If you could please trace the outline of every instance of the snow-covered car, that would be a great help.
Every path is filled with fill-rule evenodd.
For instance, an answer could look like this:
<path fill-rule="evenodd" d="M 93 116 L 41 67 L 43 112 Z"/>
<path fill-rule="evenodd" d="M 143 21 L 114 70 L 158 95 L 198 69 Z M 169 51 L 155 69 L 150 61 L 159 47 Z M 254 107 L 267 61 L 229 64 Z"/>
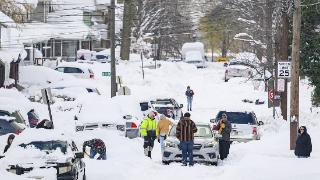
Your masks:
<path fill-rule="evenodd" d="M 218 164 L 218 160 L 220 156 L 219 153 L 219 143 L 217 142 L 217 138 L 215 138 L 213 133 L 209 124 L 205 123 L 196 123 L 197 129 L 198 129 L 196 133 L 194 135 L 193 154 L 193 158 L 195 162 L 201 162 L 208 163 L 213 165 L 217 165 Z M 164 142 L 165 146 L 162 161 L 164 164 L 168 164 L 171 162 L 182 161 L 182 153 L 179 140 L 176 137 L 176 125 L 174 125 L 170 130 L 168 137 Z"/>
<path fill-rule="evenodd" d="M 134 98 L 130 96 L 117 96 L 108 101 L 103 100 L 99 97 L 90 97 L 91 102 L 85 101 L 81 108 L 80 112 L 76 116 L 76 131 L 82 131 L 98 129 L 113 130 L 111 129 L 117 130 L 124 131 L 125 136 L 130 138 L 134 138 L 139 136 L 139 125 L 143 117 L 142 111 L 140 110 L 139 101 Z"/>
<path fill-rule="evenodd" d="M 94 74 L 92 70 L 88 64 L 73 62 L 66 62 L 59 64 L 55 69 L 55 70 L 63 73 L 70 74 L 76 77 L 86 79 L 94 79 Z"/>
<path fill-rule="evenodd" d="M 63 180 L 67 179 L 78 180 L 82 180 L 86 179 L 85 168 L 85 164 L 82 160 L 84 155 L 82 151 L 80 153 L 74 141 L 67 136 L 60 132 L 54 130 L 32 129 L 27 129 L 15 138 L 11 146 L 8 151 L 4 154 L 5 156 L 1 161 L 2 165 L 8 170 L 6 171 L 19 175 L 27 174 L 31 171 L 38 169 L 42 169 L 55 168 L 56 172 L 57 180 Z M 34 175 L 28 178 L 36 178 L 40 179 L 46 177 L 37 177 Z"/>
<path fill-rule="evenodd" d="M 230 140 L 232 141 L 245 142 L 252 140 L 259 140 L 261 136 L 260 127 L 260 126 L 264 124 L 262 121 L 258 121 L 254 112 L 243 112 L 219 111 L 215 119 L 213 119 L 209 120 L 213 123 L 213 129 L 215 133 L 217 133 L 216 126 L 221 118 L 224 112 L 227 116 L 228 121 L 231 123 L 232 128 L 230 136 Z"/>
<path fill-rule="evenodd" d="M 183 114 L 182 110 L 183 106 L 183 104 L 178 104 L 176 100 L 172 98 L 157 98 L 159 99 L 151 100 L 150 102 L 153 109 L 159 113 L 171 118 L 175 120 L 180 120 L 180 118 Z"/>
<path fill-rule="evenodd" d="M 18 121 L 14 118 L 9 116 L 0 116 L 0 136 L 5 135 L 11 133 L 20 134 L 26 127 L 26 125 L 22 123 L 16 122 Z"/>
<path fill-rule="evenodd" d="M 225 75 L 224 79 L 226 83 L 230 78 L 237 77 L 249 77 L 253 75 L 253 71 L 251 67 L 243 63 L 235 61 L 230 61 L 230 62 L 226 68 L 225 71 Z"/>

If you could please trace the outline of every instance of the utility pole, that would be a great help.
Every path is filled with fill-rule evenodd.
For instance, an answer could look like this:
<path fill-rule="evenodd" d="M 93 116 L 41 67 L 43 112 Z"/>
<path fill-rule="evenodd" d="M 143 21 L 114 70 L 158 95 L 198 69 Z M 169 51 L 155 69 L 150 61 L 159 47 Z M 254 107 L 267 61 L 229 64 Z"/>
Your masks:
<path fill-rule="evenodd" d="M 300 0 L 294 0 L 294 4 L 293 25 L 293 31 L 292 52 L 292 61 L 291 65 L 292 69 L 291 86 L 291 90 L 290 119 L 290 150 L 296 149 L 295 148 L 295 143 L 297 136 L 297 132 L 299 124 L 299 78 L 300 72 L 299 74 L 300 68 L 299 70 L 300 62 L 300 42 L 301 20 L 301 9 L 300 4 L 301 4 Z"/>
<path fill-rule="evenodd" d="M 283 61 L 289 61 L 288 58 L 288 44 L 289 26 L 289 22 L 288 13 L 287 15 L 288 8 L 285 0 L 282 3 L 281 22 L 280 33 L 279 52 L 280 60 Z M 281 113 L 284 120 L 288 120 L 288 108 L 287 110 L 288 102 L 287 103 L 288 96 L 287 98 L 288 90 L 288 83 L 287 79 L 285 79 L 284 90 L 285 91 L 281 93 L 281 101 L 280 105 L 281 109 Z"/>
<path fill-rule="evenodd" d="M 116 96 L 117 88 L 116 79 L 116 75 L 115 58 L 115 22 L 115 0 L 111 0 L 110 13 L 110 29 L 109 27 L 110 32 L 111 52 L 111 64 L 110 62 L 111 68 L 111 97 L 112 97 Z"/>

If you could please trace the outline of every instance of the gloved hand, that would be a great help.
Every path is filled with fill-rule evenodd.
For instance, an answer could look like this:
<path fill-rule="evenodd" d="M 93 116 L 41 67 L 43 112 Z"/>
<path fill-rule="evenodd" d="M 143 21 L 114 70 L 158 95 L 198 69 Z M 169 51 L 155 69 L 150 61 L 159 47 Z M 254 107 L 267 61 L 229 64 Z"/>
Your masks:
<path fill-rule="evenodd" d="M 220 126 L 220 128 L 223 128 L 221 129 L 225 128 L 225 124 L 223 122 Z"/>

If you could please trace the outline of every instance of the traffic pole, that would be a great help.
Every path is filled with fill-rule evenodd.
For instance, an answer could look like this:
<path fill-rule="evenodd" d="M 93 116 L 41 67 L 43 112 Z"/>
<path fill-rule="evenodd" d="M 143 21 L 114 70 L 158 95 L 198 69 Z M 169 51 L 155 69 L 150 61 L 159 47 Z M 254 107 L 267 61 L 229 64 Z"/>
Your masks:
<path fill-rule="evenodd" d="M 116 75 L 116 67 L 115 62 L 116 64 L 115 55 L 115 19 L 115 0 L 111 0 L 110 13 L 110 31 L 111 53 L 111 64 L 110 62 L 111 70 L 111 97 L 117 96 L 116 95 L 117 90 Z"/>

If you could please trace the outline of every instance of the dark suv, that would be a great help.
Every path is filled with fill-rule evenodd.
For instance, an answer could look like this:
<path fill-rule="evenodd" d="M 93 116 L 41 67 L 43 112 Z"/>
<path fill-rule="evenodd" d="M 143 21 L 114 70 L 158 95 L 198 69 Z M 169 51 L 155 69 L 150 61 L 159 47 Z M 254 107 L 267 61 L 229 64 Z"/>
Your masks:
<path fill-rule="evenodd" d="M 4 110 L 0 110 L 0 136 L 3 135 L 11 133 L 19 134 L 20 133 L 26 128 L 26 124 L 25 121 L 19 112 L 20 111 L 16 111 L 12 113 L 9 112 Z"/>

